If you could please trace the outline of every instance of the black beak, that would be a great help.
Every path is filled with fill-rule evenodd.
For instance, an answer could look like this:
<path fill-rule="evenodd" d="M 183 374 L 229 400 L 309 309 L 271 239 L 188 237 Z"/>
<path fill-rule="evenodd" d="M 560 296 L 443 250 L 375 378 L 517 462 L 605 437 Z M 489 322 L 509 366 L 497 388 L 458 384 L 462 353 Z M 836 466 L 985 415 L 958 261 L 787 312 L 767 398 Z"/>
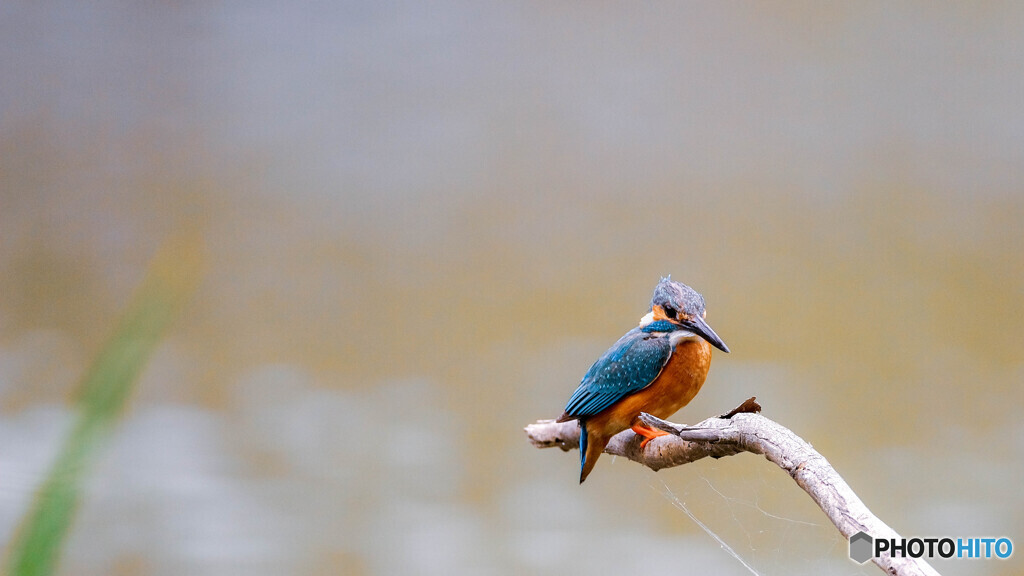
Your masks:
<path fill-rule="evenodd" d="M 704 319 L 698 316 L 689 319 L 681 319 L 677 322 L 682 326 L 698 335 L 717 348 L 728 354 L 730 350 L 722 340 L 706 322 Z"/>

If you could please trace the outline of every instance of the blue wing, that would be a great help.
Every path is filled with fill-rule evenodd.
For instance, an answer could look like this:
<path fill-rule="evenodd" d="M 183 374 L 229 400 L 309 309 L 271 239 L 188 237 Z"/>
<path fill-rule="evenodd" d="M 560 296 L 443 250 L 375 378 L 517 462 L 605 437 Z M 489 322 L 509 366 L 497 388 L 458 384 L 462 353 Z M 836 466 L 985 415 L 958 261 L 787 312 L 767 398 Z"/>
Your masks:
<path fill-rule="evenodd" d="M 621 338 L 593 364 L 568 402 L 564 415 L 576 418 L 583 418 L 597 414 L 623 398 L 644 388 L 653 382 L 661 372 L 673 352 L 668 338 L 651 333 L 662 326 L 650 326 L 633 329 Z"/>

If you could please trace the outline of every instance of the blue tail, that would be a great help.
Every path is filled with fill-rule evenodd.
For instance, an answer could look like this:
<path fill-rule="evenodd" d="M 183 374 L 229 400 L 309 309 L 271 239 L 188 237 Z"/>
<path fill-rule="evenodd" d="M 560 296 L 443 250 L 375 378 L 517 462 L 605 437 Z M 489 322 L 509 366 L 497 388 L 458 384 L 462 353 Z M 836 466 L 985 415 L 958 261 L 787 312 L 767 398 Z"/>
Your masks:
<path fill-rule="evenodd" d="M 584 421 L 580 420 L 580 438 L 579 442 L 580 460 L 580 465 L 581 469 L 580 474 L 580 484 L 585 480 L 584 469 L 586 463 L 587 445 L 587 428 Z"/>

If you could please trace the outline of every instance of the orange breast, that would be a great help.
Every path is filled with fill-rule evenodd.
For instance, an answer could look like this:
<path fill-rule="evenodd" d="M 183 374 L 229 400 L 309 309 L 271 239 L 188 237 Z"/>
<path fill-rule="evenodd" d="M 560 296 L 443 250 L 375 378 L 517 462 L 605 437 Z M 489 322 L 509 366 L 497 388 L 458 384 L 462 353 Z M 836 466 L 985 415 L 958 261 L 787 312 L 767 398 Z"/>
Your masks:
<path fill-rule="evenodd" d="M 596 428 L 611 436 L 631 426 L 640 412 L 647 412 L 659 418 L 667 418 L 686 405 L 696 396 L 704 382 L 710 366 L 711 346 L 702 339 L 683 341 L 677 346 L 668 363 L 654 382 L 642 390 L 625 398 L 602 412 L 589 419 L 588 428 Z"/>

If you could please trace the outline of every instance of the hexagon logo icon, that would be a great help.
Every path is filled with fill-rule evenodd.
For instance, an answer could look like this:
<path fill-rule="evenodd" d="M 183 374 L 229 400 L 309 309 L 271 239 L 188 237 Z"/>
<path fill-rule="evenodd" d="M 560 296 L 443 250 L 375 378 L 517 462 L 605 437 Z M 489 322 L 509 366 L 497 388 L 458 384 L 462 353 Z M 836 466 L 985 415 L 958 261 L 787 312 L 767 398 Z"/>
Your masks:
<path fill-rule="evenodd" d="M 851 559 L 859 564 L 863 564 L 872 558 L 873 538 L 866 533 L 861 531 L 850 537 L 849 544 L 849 554 Z"/>

